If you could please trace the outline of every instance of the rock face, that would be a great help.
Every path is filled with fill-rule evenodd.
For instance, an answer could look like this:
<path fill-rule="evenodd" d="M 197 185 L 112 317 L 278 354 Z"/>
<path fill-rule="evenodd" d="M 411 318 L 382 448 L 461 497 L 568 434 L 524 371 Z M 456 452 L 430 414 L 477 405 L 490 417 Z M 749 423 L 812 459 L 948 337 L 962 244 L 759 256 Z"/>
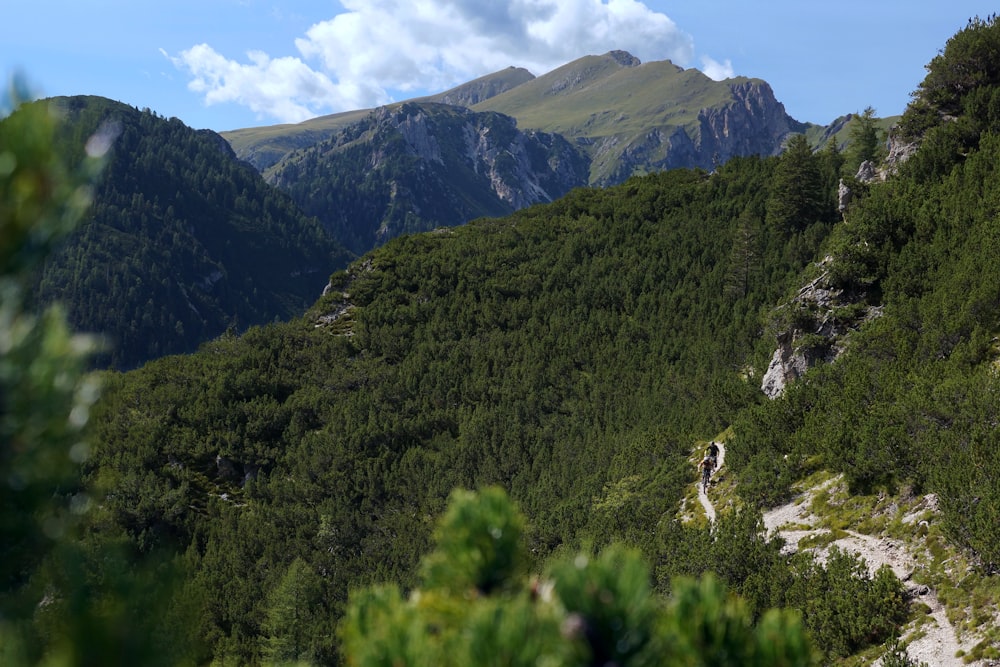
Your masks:
<path fill-rule="evenodd" d="M 551 201 L 587 182 L 588 162 L 584 155 L 560 135 L 541 132 L 521 132 L 513 118 L 494 112 L 473 112 L 467 108 L 435 103 L 409 103 L 376 109 L 362 122 L 307 150 L 294 153 L 267 172 L 267 180 L 287 191 L 309 215 L 314 215 L 344 243 L 359 255 L 399 235 L 458 225 L 478 217 L 505 215 L 532 204 Z"/>
<path fill-rule="evenodd" d="M 801 289 L 794 299 L 784 307 L 789 313 L 784 319 L 791 324 L 777 336 L 777 347 L 762 380 L 761 391 L 771 399 L 781 395 L 788 384 L 799 378 L 812 367 L 821 362 L 827 363 L 835 361 L 843 351 L 843 342 L 846 336 L 865 322 L 881 315 L 881 306 L 872 306 L 865 303 L 863 294 L 849 293 L 842 289 L 830 287 L 829 272 L 823 268 L 834 260 L 827 256 L 820 265 L 821 274 Z"/>
<path fill-rule="evenodd" d="M 701 166 L 709 168 L 708 159 L 718 164 L 735 156 L 758 155 L 778 155 L 789 135 L 802 129 L 802 124 L 789 117 L 783 105 L 777 101 L 770 86 L 762 81 L 747 81 L 730 86 L 733 102 L 724 106 L 707 108 L 699 112 L 700 134 L 698 144 Z"/>
<path fill-rule="evenodd" d="M 789 116 L 767 83 L 759 80 L 738 81 L 730 85 L 732 100 L 726 104 L 703 108 L 697 112 L 697 130 L 674 126 L 657 127 L 630 141 L 623 147 L 621 137 L 614 135 L 601 139 L 594 152 L 594 162 L 613 160 L 615 164 L 606 177 L 597 179 L 596 185 L 612 185 L 623 181 L 636 172 L 695 167 L 710 170 L 736 156 L 760 155 L 764 156 L 779 155 L 790 134 L 803 131 L 805 126 Z"/>
<path fill-rule="evenodd" d="M 789 331 L 778 337 L 778 346 L 763 377 L 761 389 L 766 396 L 771 399 L 779 397 L 784 391 L 787 385 L 800 377 L 817 362 L 817 359 L 794 347 L 792 335 Z"/>
<path fill-rule="evenodd" d="M 375 136 L 383 137 L 397 132 L 406 143 L 406 151 L 425 162 L 434 163 L 455 172 L 466 171 L 483 178 L 493 194 L 513 210 L 556 199 L 575 187 L 585 184 L 586 160 L 566 141 L 558 135 L 539 132 L 521 132 L 513 118 L 492 112 L 479 113 L 460 107 L 428 107 L 424 105 L 406 104 L 397 110 L 381 109 L 375 114 Z M 456 139 L 461 140 L 453 145 L 447 145 Z"/>

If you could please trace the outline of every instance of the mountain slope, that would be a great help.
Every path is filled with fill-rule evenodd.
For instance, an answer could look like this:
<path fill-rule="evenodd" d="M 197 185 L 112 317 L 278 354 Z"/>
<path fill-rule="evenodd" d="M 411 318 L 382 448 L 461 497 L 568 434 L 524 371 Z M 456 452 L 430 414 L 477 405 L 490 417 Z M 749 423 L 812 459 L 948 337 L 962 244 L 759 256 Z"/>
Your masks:
<path fill-rule="evenodd" d="M 215 652 L 244 662 L 264 640 L 258 624 L 294 553 L 323 575 L 315 608 L 340 616 L 347 590 L 374 579 L 413 582 L 418 557 L 430 543 L 432 523 L 452 488 L 504 485 L 529 517 L 535 565 L 559 549 L 623 538 L 664 563 L 656 575 L 661 592 L 668 588 L 671 575 L 692 566 L 676 545 L 704 538 L 681 532 L 669 519 L 687 482 L 686 450 L 690 432 L 715 432 L 757 389 L 732 371 L 748 364 L 748 342 L 759 338 L 758 311 L 777 300 L 813 254 L 828 225 L 818 220 L 809 238 L 762 224 L 777 158 L 734 159 L 712 176 L 685 169 L 648 176 L 607 190 L 579 189 L 552 203 L 526 208 L 508 217 L 394 239 L 338 273 L 307 319 L 250 331 L 245 337 L 215 341 L 195 355 L 164 360 L 114 379 L 97 418 L 101 447 L 91 464 L 90 476 L 133 488 L 150 502 L 137 507 L 126 495 L 112 494 L 104 508 L 140 544 L 188 547 L 196 587 L 218 601 L 198 619 L 207 637 L 241 637 L 212 644 Z M 316 651 L 331 651 L 316 629 Z M 224 574 L 232 570 L 249 573 L 236 583 Z M 748 255 L 747 234 L 758 250 Z"/>
<path fill-rule="evenodd" d="M 324 116 L 312 119 L 296 124 L 283 124 L 233 130 L 220 133 L 230 144 L 238 157 L 252 165 L 260 171 L 264 171 L 292 151 L 309 147 L 327 139 L 338 130 L 363 120 L 372 110 L 362 109 Z"/>
<path fill-rule="evenodd" d="M 511 66 L 505 69 L 478 78 L 438 94 L 409 100 L 413 102 L 430 102 L 468 107 L 487 100 L 534 79 L 534 75 L 525 69 Z"/>
<path fill-rule="evenodd" d="M 284 124 L 227 131 L 220 133 L 231 145 L 239 157 L 263 172 L 295 150 L 303 149 L 329 139 L 334 134 L 348 126 L 364 121 L 374 109 L 362 109 L 317 117 L 297 124 Z M 487 75 L 437 94 L 408 101 L 447 104 L 467 107 L 532 79 L 533 75 L 522 68 L 509 68 Z"/>
<path fill-rule="evenodd" d="M 192 130 L 175 119 L 167 120 L 106 99 L 75 97 L 49 101 L 63 113 L 63 150 L 72 155 L 81 154 L 86 139 L 103 127 L 116 135 L 92 208 L 80 227 L 44 265 L 34 294 L 40 302 L 62 301 L 67 307 L 69 318 L 76 329 L 105 335 L 111 346 L 100 362 L 121 368 L 131 368 L 153 357 L 190 350 L 229 329 L 241 330 L 253 324 L 297 316 L 319 295 L 329 273 L 345 265 L 350 255 L 292 204 L 288 197 L 267 185 L 256 171 L 236 160 L 228 144 L 213 132 Z"/>
<path fill-rule="evenodd" d="M 516 117 L 520 126 L 560 133 L 586 147 L 593 159 L 590 181 L 596 184 L 618 183 L 634 173 L 678 167 L 699 167 L 710 169 L 736 155 L 776 155 L 789 135 L 812 127 L 789 118 L 765 81 L 740 77 L 716 83 L 696 69 L 683 70 L 666 60 L 644 64 L 626 52 L 615 51 L 604 55 L 584 57 L 476 105 L 476 109 L 490 109 Z"/>
<path fill-rule="evenodd" d="M 94 447 L 84 472 L 98 500 L 88 520 L 88 542 L 126 543 L 131 553 L 177 552 L 189 570 L 178 609 L 195 617 L 202 662 L 254 663 L 278 646 L 295 645 L 291 659 L 336 665 L 346 661 L 331 633 L 357 588 L 384 581 L 355 619 L 400 607 L 392 647 L 411 631 L 450 640 L 437 624 L 412 623 L 399 591 L 417 591 L 419 561 L 451 489 L 503 486 L 527 516 L 529 574 L 545 573 L 551 557 L 621 540 L 647 557 L 656 593 L 669 597 L 675 577 L 713 572 L 754 619 L 773 606 L 796 608 L 825 664 L 860 664 L 894 651 L 899 630 L 932 615 L 889 567 L 871 572 L 852 554 L 810 548 L 828 543 L 862 544 L 906 530 L 925 555 L 914 563 L 914 582 L 932 582 L 962 629 L 981 637 L 962 662 L 999 658 L 1000 530 L 998 333 L 1000 329 L 1000 233 L 996 221 L 1000 190 L 1000 23 L 975 20 L 945 47 L 900 123 L 901 136 L 920 145 L 885 181 L 853 184 L 855 197 L 843 213 L 834 213 L 837 156 L 795 140 L 781 156 L 733 158 L 714 171 L 680 170 L 651 174 L 605 189 L 580 188 L 553 202 L 499 218 L 393 239 L 332 276 L 325 294 L 304 317 L 212 341 L 196 353 L 156 361 L 132 372 L 103 374 L 109 391 L 94 409 Z M 712 527 L 678 520 L 695 487 L 690 444 L 725 436 L 726 465 L 710 492 L 730 491 Z M 807 517 L 810 533 L 794 555 L 767 532 L 776 516 L 759 510 L 783 503 L 818 479 L 837 479 L 808 502 L 825 531 Z M 821 362 L 771 400 L 758 389 L 776 337 L 786 338 Z M 406 602 L 453 618 L 491 591 L 471 587 L 451 596 L 411 596 Z M 542 584 L 523 596 L 492 599 L 480 648 L 493 646 L 495 619 L 547 592 Z M 555 633 L 589 656 L 585 617 L 572 632 Z M 844 299 L 797 301 L 803 285 L 838 293 Z M 595 610 L 612 615 L 618 602 L 599 588 Z M 35 611 L 52 577 L 40 569 Z M 503 536 L 483 530 L 484 552 Z M 433 148 L 428 134 L 406 143 Z M 525 643 L 518 626 L 505 641 Z"/>
<path fill-rule="evenodd" d="M 268 181 L 286 191 L 307 214 L 316 216 L 333 235 L 359 254 L 402 234 L 458 225 L 479 217 L 505 215 L 531 204 L 553 200 L 586 182 L 586 160 L 559 135 L 519 131 L 511 118 L 489 112 L 477 113 L 451 105 L 414 102 L 377 109 L 364 120 L 307 149 L 291 153 L 264 173 Z"/>

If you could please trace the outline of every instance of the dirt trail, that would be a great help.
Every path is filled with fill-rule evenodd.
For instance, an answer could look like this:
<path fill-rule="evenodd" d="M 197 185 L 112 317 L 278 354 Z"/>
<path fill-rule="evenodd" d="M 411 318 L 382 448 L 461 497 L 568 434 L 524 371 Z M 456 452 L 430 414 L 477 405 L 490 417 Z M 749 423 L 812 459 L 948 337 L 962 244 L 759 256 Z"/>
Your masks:
<path fill-rule="evenodd" d="M 698 498 L 710 522 L 714 523 L 716 518 L 716 514 L 714 506 L 709 499 L 706 491 L 701 484 L 699 475 L 698 490 Z M 725 447 L 724 442 L 717 442 L 719 449 L 718 461 L 715 469 L 712 474 L 712 477 L 715 477 L 724 464 L 725 458 Z"/>
<path fill-rule="evenodd" d="M 925 586 L 910 585 L 911 593 L 930 608 L 929 618 L 933 620 L 921 626 L 918 631 L 924 635 L 909 642 L 907 636 L 913 632 L 913 628 L 904 629 L 903 640 L 908 641 L 907 654 L 918 664 L 925 661 L 930 667 L 966 667 L 970 665 L 988 665 L 985 661 L 966 663 L 955 654 L 961 650 L 968 652 L 974 647 L 975 642 L 959 640 L 935 591 Z M 820 562 L 824 560 L 831 547 L 835 545 L 842 550 L 856 554 L 864 559 L 873 574 L 881 565 L 888 565 L 904 584 L 908 583 L 918 563 L 904 542 L 846 531 L 848 535 L 814 551 Z M 815 526 L 818 519 L 809 510 L 811 498 L 822 489 L 838 482 L 841 478 L 834 478 L 800 496 L 788 504 L 765 513 L 764 523 L 768 533 L 777 533 L 786 541 L 785 552 L 798 551 L 800 541 L 805 537 L 821 534 L 829 530 Z M 872 664 L 876 666 L 881 665 L 881 659 Z"/>

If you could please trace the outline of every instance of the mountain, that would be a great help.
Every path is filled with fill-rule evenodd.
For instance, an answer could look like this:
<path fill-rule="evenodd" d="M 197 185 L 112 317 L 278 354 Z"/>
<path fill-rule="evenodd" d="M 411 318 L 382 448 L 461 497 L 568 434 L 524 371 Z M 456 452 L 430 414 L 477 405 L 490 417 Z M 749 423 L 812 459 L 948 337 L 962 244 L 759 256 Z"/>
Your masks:
<path fill-rule="evenodd" d="M 625 52 L 614 51 L 604 55 L 584 57 L 475 105 L 474 109 L 499 111 L 517 118 L 520 127 L 558 133 L 585 147 L 592 160 L 590 183 L 598 185 L 616 184 L 637 173 L 681 167 L 713 168 L 734 156 L 778 154 L 789 134 L 805 132 L 810 126 L 790 118 L 765 81 L 740 77 L 716 83 L 696 69 L 685 70 L 667 61 L 645 63 Z"/>
<path fill-rule="evenodd" d="M 332 133 L 342 128 L 364 120 L 372 110 L 365 109 L 329 115 L 294 124 L 284 124 L 227 131 L 220 134 L 230 143 L 238 157 L 262 171 L 272 166 L 283 157 L 294 150 L 306 148 L 329 138 Z"/>
<path fill-rule="evenodd" d="M 228 131 L 221 133 L 240 157 L 261 171 L 266 170 L 292 151 L 306 148 L 329 138 L 332 134 L 349 125 L 364 121 L 373 109 L 363 109 L 318 117 L 296 124 L 285 124 Z M 441 93 L 411 100 L 413 102 L 432 102 L 467 107 L 509 89 L 533 78 L 532 74 L 522 68 L 509 68 L 484 76 Z"/>
<path fill-rule="evenodd" d="M 159 359 L 126 373 L 102 372 L 104 394 L 91 408 L 90 446 L 80 444 L 80 407 L 52 408 L 78 377 L 49 362 L 61 338 L 0 364 L 2 432 L 14 434 L 2 455 L 12 470 L 1 486 L 0 526 L 37 516 L 36 538 L 14 543 L 21 566 L 0 588 L 1 632 L 29 657 L 108 643 L 114 649 L 170 647 L 170 664 L 479 664 L 513 656 L 527 665 L 551 655 L 570 664 L 590 664 L 629 653 L 638 662 L 731 663 L 730 641 L 770 638 L 764 649 L 796 644 L 811 659 L 782 663 L 762 649 L 739 664 L 914 664 L 907 650 L 949 622 L 962 637 L 943 665 L 989 666 L 1000 656 L 1000 555 L 999 402 L 1000 242 L 996 205 L 1000 198 L 1000 21 L 973 20 L 936 55 L 893 135 L 904 144 L 872 179 L 843 178 L 853 197 L 838 210 L 842 160 L 834 145 L 818 152 L 799 134 L 779 156 L 733 157 L 713 171 L 673 168 L 602 188 L 582 188 L 504 216 L 392 239 L 331 275 L 323 296 L 302 316 L 212 340 L 194 353 Z M 38 442 L 55 463 L 83 459 L 80 474 L 25 503 L 21 488 L 37 489 L 32 444 Z M 725 441 L 725 466 L 708 491 L 717 517 L 710 524 L 698 504 L 696 460 L 713 440 Z M 761 390 L 776 352 L 786 348 L 808 362 L 776 392 Z M 831 545 L 897 551 L 898 572 Z M 184 576 L 177 587 L 166 586 L 174 568 Z M 53 400 L 19 401 L 29 391 Z M 0 205 L 0 222 L 17 210 Z"/>
<path fill-rule="evenodd" d="M 73 97 L 48 100 L 63 116 L 61 146 L 66 155 L 81 156 L 88 137 L 109 132 L 114 138 L 103 174 L 95 188 L 90 212 L 76 231 L 43 266 L 33 294 L 40 303 L 63 302 L 74 329 L 102 334 L 110 346 L 98 363 L 119 368 L 132 368 L 154 357 L 195 350 L 199 344 L 230 329 L 239 332 L 248 326 L 297 316 L 318 297 L 330 273 L 345 266 L 351 255 L 282 193 L 268 185 L 256 171 L 238 160 L 227 142 L 212 131 L 194 131 L 178 121 L 96 97 Z"/>
<path fill-rule="evenodd" d="M 735 155 L 776 155 L 789 133 L 817 133 L 821 126 L 796 121 L 788 116 L 765 81 L 740 77 L 716 83 L 696 69 L 684 70 L 665 60 L 643 64 L 627 52 L 613 51 L 606 54 L 581 58 L 537 78 L 522 68 L 507 68 L 436 95 L 410 100 L 414 102 L 436 102 L 472 108 L 477 111 L 496 111 L 516 118 L 519 128 L 561 134 L 582 147 L 593 162 L 588 183 L 602 185 L 621 182 L 633 174 L 675 167 L 700 167 L 709 169 Z M 222 133 L 240 156 L 264 171 L 293 149 L 301 149 L 356 121 L 371 109 L 320 117 L 299 124 L 237 130 Z"/>
<path fill-rule="evenodd" d="M 698 71 L 679 68 L 667 61 L 644 64 L 626 52 L 614 51 L 604 55 L 584 57 L 537 78 L 521 68 L 506 68 L 439 94 L 377 109 L 326 116 L 295 125 L 244 129 L 223 134 L 241 157 L 255 166 L 355 252 L 362 253 L 399 234 L 461 224 L 476 217 L 502 215 L 537 202 L 550 201 L 581 185 L 605 186 L 623 182 L 632 175 L 680 167 L 712 169 L 734 156 L 777 155 L 790 135 L 801 132 L 823 141 L 823 127 L 800 123 L 788 116 L 765 81 L 739 78 L 716 83 Z M 498 140 L 482 130 L 509 125 Z"/>
<path fill-rule="evenodd" d="M 512 118 L 492 112 L 473 112 L 463 107 L 425 102 L 411 102 L 377 109 L 366 118 L 334 134 L 331 138 L 288 155 L 264 172 L 266 180 L 288 193 L 305 212 L 316 217 L 339 240 L 360 254 L 399 235 L 461 224 L 478 217 L 505 215 L 531 204 L 553 200 L 586 182 L 587 162 L 583 156 L 559 134 L 519 130 Z"/>

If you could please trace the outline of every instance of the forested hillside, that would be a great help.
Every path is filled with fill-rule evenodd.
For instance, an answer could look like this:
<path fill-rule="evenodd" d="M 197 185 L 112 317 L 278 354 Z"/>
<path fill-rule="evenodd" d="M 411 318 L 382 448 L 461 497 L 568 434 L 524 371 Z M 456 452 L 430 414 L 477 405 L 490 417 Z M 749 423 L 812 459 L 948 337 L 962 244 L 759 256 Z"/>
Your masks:
<path fill-rule="evenodd" d="M 1000 485 L 997 447 L 998 335 L 1000 331 L 1000 228 L 996 225 L 1000 185 L 997 168 L 1000 157 L 1000 59 L 996 57 L 1000 26 L 994 18 L 971 21 L 928 66 L 928 74 L 898 126 L 900 139 L 919 141 L 920 149 L 889 181 L 871 186 L 830 238 L 833 285 L 869 295 L 883 305 L 883 316 L 851 337 L 848 353 L 837 363 L 819 368 L 780 399 L 739 416 L 731 463 L 741 468 L 741 490 L 748 499 L 772 503 L 788 493 L 788 485 L 821 457 L 822 465 L 844 473 L 857 491 L 911 486 L 938 494 L 951 537 L 974 553 L 989 573 L 1000 567 Z"/>
<path fill-rule="evenodd" d="M 767 222 L 779 159 L 734 159 L 715 174 L 682 170 L 641 178 L 610 190 L 579 190 L 564 199 L 504 218 L 395 240 L 334 276 L 331 290 L 303 319 L 212 342 L 195 355 L 158 360 L 135 372 L 108 377 L 108 392 L 98 411 L 90 479 L 108 486 L 102 509 L 142 550 L 165 546 L 185 550 L 193 587 L 209 598 L 199 623 L 214 655 L 254 661 L 268 645 L 267 614 L 293 563 L 310 593 L 307 648 L 321 663 L 334 659 L 335 645 L 323 625 L 342 613 L 350 587 L 386 579 L 410 585 L 450 490 L 496 484 L 506 488 L 528 517 L 527 541 L 536 568 L 555 552 L 622 538 L 640 547 L 656 569 L 657 589 L 667 591 L 672 574 L 704 570 L 695 542 L 708 533 L 681 534 L 672 519 L 690 474 L 685 461 L 693 438 L 718 431 L 759 392 L 746 375 L 763 332 L 759 313 L 787 292 L 833 226 L 832 154 L 810 155 L 797 178 L 811 181 L 824 200 L 809 202 L 812 223 L 793 226 Z M 731 546 L 733 559 L 746 549 Z"/>
<path fill-rule="evenodd" d="M 347 265 L 350 255 L 313 220 L 305 216 L 286 195 L 267 185 L 253 169 L 237 160 L 226 142 L 210 131 L 194 131 L 175 119 L 167 119 L 101 98 L 78 97 L 50 101 L 64 116 L 58 149 L 73 163 L 83 156 L 88 137 L 96 134 L 111 145 L 105 169 L 95 188 L 93 205 L 79 227 L 45 263 L 33 293 L 40 303 L 62 302 L 75 329 L 105 335 L 109 347 L 97 360 L 98 365 L 129 369 L 158 356 L 195 350 L 199 344 L 228 330 L 243 331 L 250 325 L 296 317 L 319 296 L 330 273 Z"/>
<path fill-rule="evenodd" d="M 734 158 L 713 172 L 678 170 L 634 178 L 606 190 L 578 189 L 557 201 L 463 226 L 397 238 L 332 275 L 328 292 L 300 317 L 217 338 L 193 354 L 162 358 L 128 373 L 102 372 L 103 395 L 92 407 L 88 446 L 63 426 L 36 440 L 67 443 L 83 479 L 57 478 L 60 494 L 42 493 L 25 446 L 9 447 L 0 518 L 15 539 L 5 542 L 0 638 L 17 636 L 18 665 L 67 656 L 66 638 L 147 664 L 519 664 L 728 665 L 767 665 L 858 664 L 851 656 L 895 655 L 893 639 L 915 608 L 889 568 L 871 574 L 855 557 L 839 552 L 823 563 L 806 552 L 790 555 L 763 528 L 760 510 L 790 496 L 793 482 L 820 469 L 842 473 L 857 494 L 937 493 L 947 536 L 972 562 L 962 581 L 997 578 L 1000 502 L 996 449 L 1000 260 L 995 217 L 1000 196 L 1000 24 L 993 18 L 972 21 L 935 57 L 897 132 L 920 147 L 885 182 L 860 183 L 842 173 L 846 160 L 833 145 L 814 153 L 800 134 L 780 157 Z M 817 365 L 772 401 L 759 388 L 778 335 L 803 322 L 785 307 L 817 273 L 821 262 L 829 284 L 858 300 L 830 316 L 848 319 L 869 306 L 882 313 L 845 336 L 837 360 Z M 681 502 L 694 482 L 691 449 L 722 434 L 735 485 L 714 526 L 682 521 Z M 78 428 L 94 391 L 69 392 L 66 377 L 35 406 L 4 398 L 1 432 L 15 443 L 31 442 L 33 411 L 64 409 Z M 0 366 L 0 398 L 17 385 L 18 358 Z M 847 176 L 856 197 L 841 215 L 834 198 L 840 177 Z M 120 620 L 142 606 L 156 610 L 154 627 Z M 990 630 L 978 656 L 998 656 L 1000 638 Z M 832 345 L 811 331 L 800 345 Z M 35 377 L 49 366 L 22 364 Z"/>

